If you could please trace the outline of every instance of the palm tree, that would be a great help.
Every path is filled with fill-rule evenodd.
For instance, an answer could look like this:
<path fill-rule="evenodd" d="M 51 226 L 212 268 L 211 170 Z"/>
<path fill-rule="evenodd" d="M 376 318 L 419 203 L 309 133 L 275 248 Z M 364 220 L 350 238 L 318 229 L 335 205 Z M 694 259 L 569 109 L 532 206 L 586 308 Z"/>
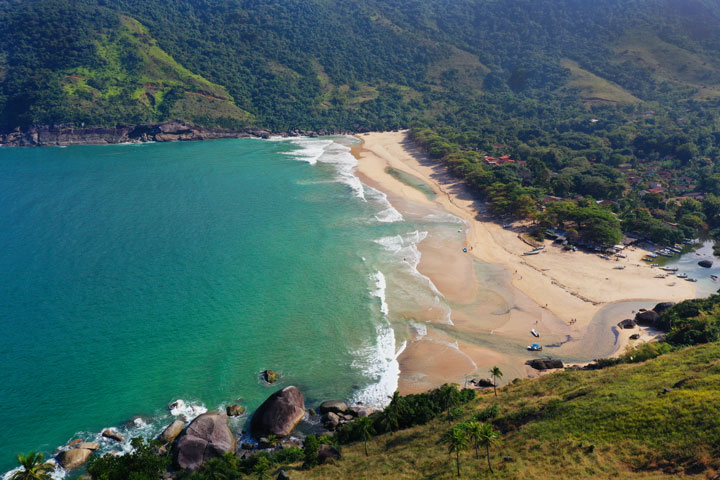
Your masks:
<path fill-rule="evenodd" d="M 456 457 L 457 475 L 459 478 L 460 474 L 460 461 L 459 459 L 461 451 L 467 449 L 468 445 L 468 440 L 465 429 L 460 425 L 456 425 L 442 437 L 442 442 L 448 444 L 448 453 L 455 453 Z"/>
<path fill-rule="evenodd" d="M 374 429 L 372 420 L 368 417 L 360 417 L 353 422 L 361 439 L 363 440 L 365 453 L 366 457 L 369 456 L 367 445 L 367 441 L 371 439 L 372 435 L 376 433 Z"/>
<path fill-rule="evenodd" d="M 380 422 L 383 427 L 393 435 L 395 431 L 399 428 L 399 417 L 397 407 L 391 403 L 391 404 L 386 407 L 381 414 L 380 418 Z"/>
<path fill-rule="evenodd" d="M 499 435 L 497 431 L 496 432 L 491 424 L 482 423 L 478 433 L 478 441 L 479 445 L 486 447 L 487 460 L 489 469 L 492 475 L 494 472 L 491 465 L 490 456 L 490 445 L 497 445 L 499 441 L 498 439 Z"/>
<path fill-rule="evenodd" d="M 51 480 L 50 471 L 54 470 L 53 465 L 43 462 L 43 454 L 32 452 L 26 455 L 19 454 L 16 458 L 22 469 L 14 473 L 10 478 L 10 480 Z"/>
<path fill-rule="evenodd" d="M 493 366 L 490 370 L 490 372 L 493 377 L 493 384 L 495 396 L 497 396 L 497 381 L 496 379 L 502 378 L 503 374 L 501 370 L 497 366 Z"/>
<path fill-rule="evenodd" d="M 479 459 L 479 453 L 480 441 L 483 431 L 482 423 L 475 421 L 464 423 L 464 427 L 466 431 L 468 438 L 472 443 L 476 453 L 476 459 Z"/>

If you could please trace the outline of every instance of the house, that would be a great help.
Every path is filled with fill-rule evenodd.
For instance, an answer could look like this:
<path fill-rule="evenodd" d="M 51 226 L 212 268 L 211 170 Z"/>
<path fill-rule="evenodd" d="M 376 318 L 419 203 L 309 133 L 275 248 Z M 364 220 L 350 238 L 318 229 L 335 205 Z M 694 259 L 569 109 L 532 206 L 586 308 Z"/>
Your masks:
<path fill-rule="evenodd" d="M 524 161 L 517 161 L 512 159 L 507 154 L 497 158 L 489 156 L 484 156 L 484 160 L 487 164 L 495 166 L 500 166 L 511 163 L 516 163 L 520 165 L 524 165 L 528 162 Z"/>

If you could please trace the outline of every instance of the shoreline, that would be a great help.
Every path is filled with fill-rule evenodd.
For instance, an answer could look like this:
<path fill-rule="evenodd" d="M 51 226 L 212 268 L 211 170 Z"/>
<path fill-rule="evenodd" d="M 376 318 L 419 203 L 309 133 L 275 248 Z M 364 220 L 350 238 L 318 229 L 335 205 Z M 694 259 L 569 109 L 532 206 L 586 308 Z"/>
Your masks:
<path fill-rule="evenodd" d="M 363 182 L 385 193 L 393 206 L 405 202 L 440 207 L 466 223 L 464 246 L 468 253 L 443 251 L 418 244 L 422 257 L 418 270 L 429 278 L 453 304 L 468 305 L 476 291 L 481 293 L 494 286 L 481 282 L 468 273 L 468 257 L 503 271 L 500 282 L 515 305 L 501 322 L 488 321 L 488 313 L 476 307 L 469 316 L 453 311 L 453 325 L 433 329 L 439 342 L 424 341 L 410 342 L 398 359 L 401 367 L 399 386 L 401 393 L 414 393 L 451 380 L 457 381 L 469 375 L 486 377 L 488 365 L 500 364 L 508 381 L 515 376 L 536 376 L 537 372 L 524 366 L 524 360 L 534 356 L 531 352 L 509 351 L 505 343 L 535 343 L 528 334 L 531 328 L 537 328 L 544 341 L 567 338 L 553 354 L 576 357 L 591 354 L 585 348 L 595 346 L 594 338 L 586 338 L 597 314 L 612 305 L 637 302 L 679 301 L 695 297 L 695 288 L 688 282 L 678 282 L 673 287 L 665 280 L 654 278 L 656 271 L 640 262 L 646 251 L 636 247 L 626 249 L 627 258 L 608 262 L 597 255 L 581 252 L 565 252 L 548 240 L 542 253 L 531 257 L 521 255 L 531 248 L 519 237 L 523 224 L 515 223 L 511 229 L 499 225 L 462 182 L 448 174 L 444 166 L 427 158 L 409 139 L 406 131 L 358 134 L 354 136 L 363 142 L 350 151 L 358 159 L 357 175 Z M 618 329 L 611 357 L 620 355 L 630 343 L 630 334 L 641 333 L 641 342 L 655 337 L 636 328 L 631 330 Z M 389 173 L 389 168 L 417 178 L 433 189 L 437 196 L 432 200 L 415 187 L 408 185 Z M 477 339 L 481 334 L 498 336 L 502 339 L 479 342 L 457 340 L 464 337 Z M 441 348 L 439 341 L 455 338 L 455 345 Z M 615 324 L 626 317 L 619 314 Z M 621 264 L 625 269 L 614 269 Z"/>

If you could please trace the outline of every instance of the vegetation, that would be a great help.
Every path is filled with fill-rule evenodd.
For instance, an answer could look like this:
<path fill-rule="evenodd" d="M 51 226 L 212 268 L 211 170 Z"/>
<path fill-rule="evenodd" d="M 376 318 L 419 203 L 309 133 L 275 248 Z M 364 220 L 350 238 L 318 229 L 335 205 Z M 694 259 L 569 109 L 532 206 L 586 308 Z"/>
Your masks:
<path fill-rule="evenodd" d="M 501 378 L 502 378 L 503 374 L 501 370 L 497 366 L 493 366 L 490 370 L 490 374 L 492 375 L 493 381 L 493 388 L 495 396 L 497 396 L 497 380 Z"/>
<path fill-rule="evenodd" d="M 16 458 L 21 469 L 10 476 L 10 480 L 50 480 L 51 478 L 50 474 L 54 469 L 54 465 L 43 462 L 44 455 L 41 453 L 32 452 L 26 455 L 19 454 Z"/>
<path fill-rule="evenodd" d="M 87 465 L 87 471 L 94 480 L 118 480 L 131 478 L 137 480 L 154 480 L 160 477 L 170 464 L 170 459 L 165 456 L 161 456 L 156 453 L 155 446 L 141 438 L 134 438 L 131 443 L 135 450 L 130 454 L 119 456 L 110 455 L 98 456 L 92 456 Z"/>

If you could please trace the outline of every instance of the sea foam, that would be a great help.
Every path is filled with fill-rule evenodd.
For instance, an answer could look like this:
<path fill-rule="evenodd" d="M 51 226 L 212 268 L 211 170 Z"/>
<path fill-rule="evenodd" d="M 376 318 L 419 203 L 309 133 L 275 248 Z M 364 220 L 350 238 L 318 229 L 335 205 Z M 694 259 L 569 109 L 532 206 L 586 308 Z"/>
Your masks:
<path fill-rule="evenodd" d="M 385 277 L 382 272 L 379 271 L 374 274 L 371 277 L 375 283 L 375 288 L 373 292 L 373 296 L 379 298 L 381 303 L 381 311 L 384 315 L 388 315 L 389 311 L 388 306 L 386 302 L 386 290 L 387 286 Z"/>

